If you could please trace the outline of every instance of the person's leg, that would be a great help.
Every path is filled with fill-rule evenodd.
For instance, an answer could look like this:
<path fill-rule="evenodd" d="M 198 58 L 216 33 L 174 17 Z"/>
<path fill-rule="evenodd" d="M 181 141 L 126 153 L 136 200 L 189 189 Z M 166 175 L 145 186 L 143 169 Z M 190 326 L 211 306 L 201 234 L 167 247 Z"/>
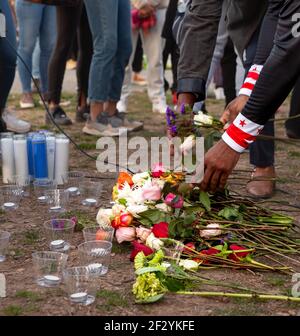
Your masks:
<path fill-rule="evenodd" d="M 126 0 L 118 0 L 118 18 L 117 22 L 118 36 L 118 42 L 116 56 L 115 54 L 114 66 L 110 83 L 110 90 L 108 96 L 108 100 L 109 104 L 107 108 L 107 112 L 112 116 L 116 111 L 116 103 L 120 100 L 122 89 L 122 87 L 125 75 L 125 70 L 127 66 L 130 67 L 131 63 L 129 64 L 131 54 L 134 58 L 134 53 L 132 52 L 131 31 L 131 27 L 130 2 Z"/>
<path fill-rule="evenodd" d="M 132 68 L 133 72 L 138 73 L 139 73 L 142 71 L 143 67 L 143 51 L 141 38 L 139 35 L 138 39 L 136 49 L 135 51 L 133 60 L 132 64 Z"/>
<path fill-rule="evenodd" d="M 49 89 L 48 98 L 51 108 L 54 108 L 58 106 L 60 102 L 62 87 L 68 55 L 72 42 L 76 35 L 76 31 L 79 19 L 79 11 L 78 7 L 60 7 L 58 6 L 56 10 L 57 30 L 56 44 L 52 55 L 50 61 L 48 69 L 49 85 Z"/>
<path fill-rule="evenodd" d="M 289 138 L 298 139 L 300 138 L 300 103 L 299 105 L 300 99 L 300 77 L 299 77 L 294 88 L 291 100 L 290 112 L 289 117 L 292 117 L 292 119 L 286 121 L 285 126 L 287 135 Z M 293 117 L 298 116 L 297 119 Z"/>
<path fill-rule="evenodd" d="M 125 73 L 120 100 L 117 105 L 117 109 L 121 112 L 122 112 L 126 113 L 128 108 L 128 100 L 130 96 L 132 87 L 132 64 L 136 49 L 138 41 L 140 34 L 140 32 L 131 30 L 132 52 L 129 62 L 128 66 L 125 69 Z"/>
<path fill-rule="evenodd" d="M 164 75 L 162 54 L 164 45 L 164 41 L 161 36 L 162 31 L 165 19 L 166 9 L 157 9 L 156 14 L 157 22 L 155 26 L 150 29 L 149 32 L 142 34 L 142 39 L 144 51 L 147 57 L 148 61 L 147 77 L 148 81 L 148 94 L 153 106 L 153 112 L 165 113 L 166 105 L 166 100 L 164 88 Z"/>
<path fill-rule="evenodd" d="M 55 43 L 56 39 L 56 11 L 54 6 L 44 6 L 43 13 L 40 30 L 40 35 L 39 39 L 40 45 L 40 70 L 41 86 L 42 92 L 45 96 L 48 92 L 48 67 L 51 55 L 54 48 Z"/>
<path fill-rule="evenodd" d="M 42 16 L 43 6 L 38 4 L 34 4 L 24 0 L 16 0 L 16 13 L 19 25 L 19 46 L 18 51 L 20 55 L 25 63 L 27 67 L 18 59 L 18 69 L 21 82 L 22 86 L 23 96 L 20 102 L 21 108 L 30 108 L 34 107 L 34 104 L 31 93 L 31 78 L 30 74 L 32 71 L 32 57 L 33 53 L 39 34 L 40 27 Z M 29 74 L 28 69 L 30 72 Z"/>
<path fill-rule="evenodd" d="M 16 33 L 14 24 L 12 16 L 10 10 L 9 5 L 7 0 L 5 0 L 0 2 L 0 9 L 5 16 L 6 20 L 6 38 L 0 38 L 0 96 L 0 132 L 4 132 L 6 130 L 6 126 L 2 120 L 2 114 L 6 105 L 7 99 L 14 80 L 15 75 L 16 63 L 16 55 L 14 52 L 13 48 L 16 48 Z"/>
<path fill-rule="evenodd" d="M 40 49 L 39 38 L 36 43 L 35 48 L 33 53 L 32 62 L 32 74 L 34 79 L 36 80 L 40 80 Z"/>
<path fill-rule="evenodd" d="M 78 93 L 78 106 L 76 114 L 76 121 L 81 122 L 86 120 L 89 114 L 89 107 L 87 103 L 88 91 L 88 84 L 90 67 L 93 54 L 93 44 L 92 35 L 90 29 L 86 9 L 83 4 L 80 20 L 78 32 L 78 50 L 77 71 Z"/>
<path fill-rule="evenodd" d="M 229 37 L 227 44 L 224 51 L 224 55 L 221 61 L 223 80 L 224 93 L 226 98 L 226 106 L 233 100 L 236 98 L 236 72 L 237 56 L 234 50 L 234 46 L 232 41 Z"/>

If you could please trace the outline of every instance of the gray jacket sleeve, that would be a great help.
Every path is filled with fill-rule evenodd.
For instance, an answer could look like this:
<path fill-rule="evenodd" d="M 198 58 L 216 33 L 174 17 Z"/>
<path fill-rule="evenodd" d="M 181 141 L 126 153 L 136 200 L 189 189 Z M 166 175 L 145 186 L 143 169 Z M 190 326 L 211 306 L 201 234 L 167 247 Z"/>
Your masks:
<path fill-rule="evenodd" d="M 178 68 L 178 93 L 194 93 L 197 97 L 199 101 L 205 98 L 205 85 L 211 63 L 216 41 L 222 8 L 222 0 L 192 0 L 191 5 L 187 8 L 180 34 L 180 58 Z"/>

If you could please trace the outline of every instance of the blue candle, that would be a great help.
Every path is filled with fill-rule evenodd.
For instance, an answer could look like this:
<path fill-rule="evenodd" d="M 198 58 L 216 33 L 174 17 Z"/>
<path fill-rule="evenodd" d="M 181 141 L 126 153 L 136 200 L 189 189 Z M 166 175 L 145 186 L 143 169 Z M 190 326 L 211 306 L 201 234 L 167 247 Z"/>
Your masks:
<path fill-rule="evenodd" d="M 48 170 L 47 155 L 46 136 L 43 134 L 35 134 L 32 139 L 32 150 L 33 154 L 34 172 L 34 177 L 37 179 L 43 179 L 48 178 Z"/>
<path fill-rule="evenodd" d="M 28 164 L 28 168 L 30 177 L 34 178 L 34 165 L 33 158 L 32 143 L 32 139 L 35 133 L 29 133 L 27 139 L 27 146 Z"/>

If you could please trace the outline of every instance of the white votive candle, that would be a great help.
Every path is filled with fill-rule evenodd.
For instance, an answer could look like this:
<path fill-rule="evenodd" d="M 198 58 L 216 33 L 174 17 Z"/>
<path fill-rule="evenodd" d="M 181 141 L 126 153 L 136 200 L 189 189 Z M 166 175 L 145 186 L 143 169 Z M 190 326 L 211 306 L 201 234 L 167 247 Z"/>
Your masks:
<path fill-rule="evenodd" d="M 87 198 L 87 200 L 86 198 L 84 202 L 86 206 L 87 205 L 93 206 L 97 204 L 97 200 L 92 198 Z"/>
<path fill-rule="evenodd" d="M 12 202 L 7 202 L 3 204 L 4 208 L 7 209 L 14 209 L 16 206 L 16 204 Z"/>
<path fill-rule="evenodd" d="M 59 211 L 63 208 L 60 206 L 54 206 L 50 208 L 50 211 Z"/>
<path fill-rule="evenodd" d="M 87 301 L 88 295 L 87 293 L 83 292 L 80 292 L 72 294 L 70 296 L 71 301 L 77 303 L 83 303 Z"/>
<path fill-rule="evenodd" d="M 47 285 L 54 286 L 59 284 L 60 282 L 60 278 L 58 276 L 50 275 L 45 275 L 44 278 L 44 280 Z"/>
<path fill-rule="evenodd" d="M 52 241 L 50 244 L 51 249 L 57 250 L 58 249 L 63 249 L 65 245 L 65 241 L 63 240 L 54 240 L 56 241 Z"/>
<path fill-rule="evenodd" d="M 67 189 L 69 193 L 73 196 L 75 196 L 79 194 L 79 189 L 76 187 L 70 187 Z"/>
<path fill-rule="evenodd" d="M 38 196 L 38 201 L 42 202 L 43 203 L 47 201 L 47 197 L 45 196 L 40 196 L 39 198 Z"/>
<path fill-rule="evenodd" d="M 101 273 L 103 265 L 100 263 L 93 263 L 88 265 L 89 272 L 94 273 Z"/>

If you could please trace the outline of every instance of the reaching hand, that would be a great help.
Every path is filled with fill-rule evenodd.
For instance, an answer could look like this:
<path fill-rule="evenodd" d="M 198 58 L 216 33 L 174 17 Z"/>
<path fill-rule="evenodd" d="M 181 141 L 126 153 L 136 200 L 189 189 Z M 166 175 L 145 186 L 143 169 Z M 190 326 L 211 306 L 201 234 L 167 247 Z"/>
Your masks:
<path fill-rule="evenodd" d="M 224 189 L 226 185 L 229 176 L 239 160 L 240 154 L 227 145 L 223 140 L 220 140 L 214 147 L 209 150 L 205 156 L 205 169 L 204 178 L 200 186 L 202 190 L 206 191 L 215 192 L 219 189 Z"/>
<path fill-rule="evenodd" d="M 154 14 L 155 10 L 154 7 L 149 4 L 146 4 L 139 10 L 139 14 L 140 18 L 147 18 Z"/>
<path fill-rule="evenodd" d="M 238 115 L 240 113 L 241 113 L 247 103 L 249 99 L 249 97 L 245 95 L 241 95 L 236 98 L 230 103 L 229 103 L 220 119 L 221 122 L 225 125 L 228 123 L 232 123 Z"/>

